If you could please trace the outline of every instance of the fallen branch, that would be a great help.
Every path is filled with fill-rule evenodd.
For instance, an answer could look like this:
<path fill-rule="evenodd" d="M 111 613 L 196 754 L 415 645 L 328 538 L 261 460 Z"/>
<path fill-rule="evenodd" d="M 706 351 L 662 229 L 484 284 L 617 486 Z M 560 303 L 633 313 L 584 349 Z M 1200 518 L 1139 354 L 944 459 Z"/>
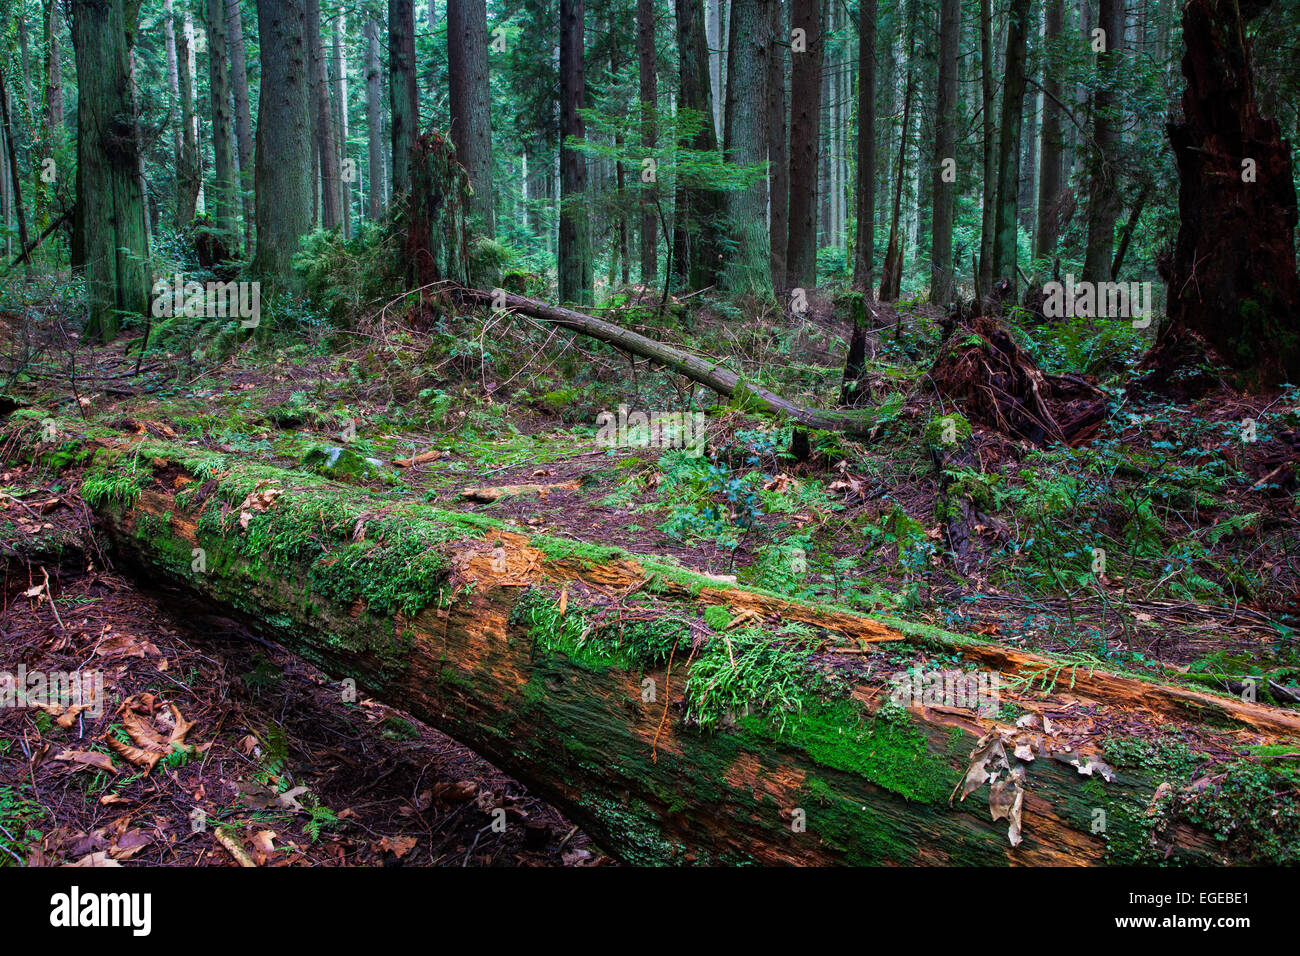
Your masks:
<path fill-rule="evenodd" d="M 814 409 L 796 404 L 761 386 L 745 380 L 738 374 L 716 362 L 701 358 L 592 316 L 518 295 L 497 293 L 461 287 L 457 293 L 463 301 L 479 305 L 502 306 L 506 309 L 592 337 L 637 356 L 651 360 L 726 397 L 754 405 L 772 414 L 786 417 L 805 427 L 842 432 L 853 437 L 868 437 L 872 421 L 858 412 Z"/>

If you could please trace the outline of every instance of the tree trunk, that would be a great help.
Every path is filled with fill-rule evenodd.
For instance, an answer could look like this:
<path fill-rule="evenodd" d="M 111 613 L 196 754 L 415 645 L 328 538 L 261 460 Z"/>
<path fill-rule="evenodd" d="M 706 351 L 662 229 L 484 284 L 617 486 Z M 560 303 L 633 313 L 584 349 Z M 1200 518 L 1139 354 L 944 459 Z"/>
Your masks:
<path fill-rule="evenodd" d="M 247 73 L 241 0 L 226 0 L 227 35 L 233 91 L 235 130 L 239 168 L 239 191 L 244 220 L 244 244 L 249 256 L 253 251 L 255 213 L 253 197 L 254 193 L 254 152 L 249 85 Z"/>
<path fill-rule="evenodd" d="M 1138 765 L 1117 775 L 1105 763 L 1067 697 L 1089 713 L 1115 709 L 1153 738 L 1162 725 L 1214 753 L 1232 731 L 1255 742 L 1294 742 L 1300 734 L 1300 720 L 1277 708 L 1078 667 L 1040 694 L 1033 677 L 1068 664 L 935 631 L 913 632 L 849 612 L 758 593 L 671 566 L 564 539 L 522 535 L 491 519 L 411 503 L 397 507 L 369 492 L 266 466 L 252 474 L 241 459 L 147 440 L 134 450 L 98 452 L 95 470 L 144 485 L 137 495 L 94 503 L 122 562 L 197 594 L 328 672 L 453 736 L 542 794 L 617 856 L 630 863 L 1040 865 L 1107 862 L 1109 841 L 1125 834 L 1140 850 L 1176 864 L 1227 862 L 1215 838 L 1191 825 L 1161 827 L 1148 813 L 1159 778 Z M 937 652 L 980 674 L 1002 676 L 998 698 L 1036 716 L 1051 711 L 1052 735 L 998 725 L 976 710 L 916 700 L 922 675 L 894 662 Z M 800 707 L 783 711 L 738 698 L 728 706 L 709 701 L 710 675 L 735 673 L 740 654 L 763 660 L 785 651 L 789 661 L 782 673 Z M 692 623 L 710 605 L 765 621 L 799 622 L 813 635 L 791 648 L 763 625 L 719 635 Z M 225 511 L 259 490 L 278 492 L 266 510 Z M 1008 778 L 984 792 L 976 770 L 1008 769 Z M 835 670 L 842 690 L 807 691 L 827 684 L 822 667 Z M 1101 805 L 1112 826 L 1102 834 L 1094 824 Z M 705 712 L 719 720 L 700 727 Z"/>
<path fill-rule="evenodd" d="M 678 176 L 672 252 L 673 279 L 678 287 L 693 291 L 714 285 L 721 266 L 721 231 L 719 223 L 723 209 L 723 197 L 720 191 L 698 183 L 686 183 Z M 714 109 L 709 76 L 709 54 L 705 31 L 702 0 L 676 0 L 676 21 L 679 57 L 679 92 L 678 115 L 688 117 L 687 123 L 698 123 L 698 131 L 681 145 L 699 152 L 713 152 L 719 148 L 713 121 Z"/>
<path fill-rule="evenodd" d="M 338 132 L 337 153 L 341 169 L 340 177 L 341 195 L 342 232 L 344 238 L 350 238 L 352 233 L 352 183 L 355 179 L 355 163 L 348 165 L 349 116 L 348 103 L 348 62 L 346 50 L 347 12 L 345 7 L 340 6 L 337 21 L 332 32 L 333 68 L 333 78 L 336 85 L 334 100 L 335 126 Z"/>
<path fill-rule="evenodd" d="M 852 285 L 854 289 L 869 296 L 874 286 L 876 157 L 876 71 L 875 58 L 878 6 L 877 0 L 863 0 L 859 14 L 858 67 L 857 179 L 855 198 L 856 235 Z"/>
<path fill-rule="evenodd" d="M 394 198 L 405 194 L 410 186 L 409 164 L 411 159 L 411 151 L 419 128 L 419 109 L 415 58 L 414 25 L 412 0 L 388 0 L 388 36 L 391 133 L 391 187 Z"/>
<path fill-rule="evenodd" d="M 789 165 L 787 80 L 789 61 L 788 47 L 789 29 L 788 6 L 780 0 L 770 4 L 772 45 L 768 62 L 767 93 L 767 128 L 769 252 L 770 256 L 770 280 L 775 289 L 783 289 L 786 277 L 786 255 L 789 233 Z"/>
<path fill-rule="evenodd" d="M 931 302 L 945 307 L 955 296 L 955 276 L 952 250 L 956 186 L 956 142 L 958 102 L 958 80 L 961 0 L 942 0 L 940 8 L 940 37 L 935 146 L 932 168 L 931 190 L 932 198 L 932 237 Z"/>
<path fill-rule="evenodd" d="M 225 0 L 207 0 L 206 7 L 210 80 L 210 94 L 214 160 L 214 180 L 213 184 L 214 220 L 218 229 L 232 238 L 236 237 L 235 224 L 235 195 L 237 187 L 234 152 L 234 127 L 231 111 L 231 90 L 227 52 L 227 24 Z"/>
<path fill-rule="evenodd" d="M 117 333 L 120 314 L 146 315 L 151 281 L 147 269 L 147 243 L 131 97 L 129 50 L 136 23 L 127 20 L 122 0 L 73 0 L 71 6 L 73 39 L 78 75 L 78 203 L 74 229 L 75 260 L 85 267 L 89 319 L 85 335 L 107 341 Z"/>
<path fill-rule="evenodd" d="M 59 5 L 58 0 L 44 0 L 45 6 L 43 24 L 46 54 L 46 87 L 45 98 L 50 127 L 53 137 L 52 142 L 61 143 L 63 139 L 64 115 L 58 19 Z"/>
<path fill-rule="evenodd" d="M 792 45 L 789 231 L 787 250 L 786 288 L 812 288 L 816 285 L 818 153 L 820 138 L 822 68 L 825 46 L 822 24 L 823 0 L 806 0 L 793 5 L 792 31 L 803 45 L 801 50 Z"/>
<path fill-rule="evenodd" d="M 379 25 L 374 15 L 368 15 L 365 25 L 365 35 L 367 46 L 366 56 L 368 163 L 368 215 L 371 220 L 378 220 L 381 216 L 384 204 L 384 178 L 385 170 L 382 141 L 383 123 L 379 42 Z"/>
<path fill-rule="evenodd" d="M 895 178 L 889 237 L 882 276 L 879 298 L 881 302 L 894 302 L 900 295 L 903 264 L 903 243 L 900 234 L 900 221 L 902 192 L 907 170 L 906 157 L 914 87 L 915 19 L 909 18 L 906 60 L 907 64 Z M 896 337 L 901 329 L 901 324 L 895 324 Z"/>
<path fill-rule="evenodd" d="M 585 51 L 585 0 L 560 0 L 560 131 L 562 142 L 560 153 L 560 169 L 561 185 L 557 264 L 559 297 L 562 302 L 591 304 L 593 292 L 592 257 L 588 211 L 586 158 L 583 153 L 564 144 L 570 138 L 585 139 L 585 123 L 579 111 L 585 107 L 584 55 Z"/>
<path fill-rule="evenodd" d="M 29 244 L 27 223 L 21 189 L 21 179 L 18 167 L 15 146 L 14 127 L 11 114 L 11 105 L 2 69 L 0 69 L 0 118 L 3 122 L 9 181 L 12 189 L 11 202 L 16 214 L 19 231 L 20 249 L 26 250 Z M 27 259 L 27 273 L 31 273 L 31 262 Z"/>
<path fill-rule="evenodd" d="M 1241 383 L 1248 387 L 1300 381 L 1300 282 L 1296 269 L 1297 204 L 1290 144 L 1281 138 L 1278 121 L 1261 115 L 1255 96 L 1249 49 L 1242 44 L 1246 31 L 1233 6 L 1192 0 L 1183 9 L 1185 91 L 1182 100 L 1184 121 L 1168 128 L 1178 166 L 1180 226 L 1172 260 L 1161 264 L 1168 287 L 1168 319 L 1146 364 L 1167 374 L 1179 368 L 1191 339 L 1199 338 L 1236 370 Z M 1249 10 L 1256 16 L 1269 4 L 1257 1 Z"/>
<path fill-rule="evenodd" d="M 1012 290 L 1017 284 L 1018 219 L 1021 133 L 1025 87 L 1026 45 L 1030 0 L 1012 0 L 1007 34 L 1003 97 L 999 143 L 998 179 L 993 259 L 996 274 L 1010 283 Z"/>
<path fill-rule="evenodd" d="M 767 99 L 768 61 L 775 41 L 771 31 L 771 8 L 777 0 L 733 0 L 730 11 L 725 113 L 724 152 L 727 162 L 739 166 L 760 165 L 765 162 L 767 147 Z M 722 272 L 722 287 L 733 293 L 750 292 L 767 299 L 772 296 L 766 177 L 760 175 L 750 187 L 728 192 L 726 197 L 733 249 Z"/>
<path fill-rule="evenodd" d="M 1055 255 L 1059 230 L 1059 206 L 1062 190 L 1062 112 L 1058 104 L 1063 94 L 1060 63 L 1061 58 L 1054 49 L 1055 44 L 1059 43 L 1064 26 L 1064 0 L 1045 0 L 1045 33 L 1046 49 L 1043 62 L 1044 110 L 1041 133 L 1037 223 L 1035 233 L 1035 256 L 1045 260 Z"/>
<path fill-rule="evenodd" d="M 467 172 L 457 160 L 449 140 L 436 131 L 418 137 L 412 151 L 410 196 L 406 206 L 407 226 L 406 258 L 412 271 L 409 277 L 417 287 L 425 288 L 434 283 L 446 281 L 462 284 L 468 281 L 469 259 L 466 221 L 470 192 Z"/>
<path fill-rule="evenodd" d="M 256 191 L 257 249 L 252 266 L 253 272 L 290 290 L 298 286 L 291 264 L 302 236 L 311 230 L 313 205 L 312 154 L 308 61 L 304 0 L 258 0 L 259 49 L 262 67 L 257 128 L 255 185 Z"/>
<path fill-rule="evenodd" d="M 342 218 L 340 168 L 331 109 L 329 82 L 321 31 L 321 17 L 320 0 L 306 0 L 306 30 L 315 139 L 315 153 L 320 172 L 321 202 L 321 218 L 325 230 L 339 227 Z"/>
<path fill-rule="evenodd" d="M 1094 95 L 1094 141 L 1089 176 L 1087 247 L 1082 280 L 1095 283 L 1107 281 L 1113 257 L 1115 227 L 1120 209 L 1118 170 L 1116 151 L 1120 144 L 1118 108 L 1118 97 L 1114 91 L 1124 24 L 1123 0 L 1100 0 L 1099 26 L 1105 33 L 1105 50 L 1097 55 L 1098 88 Z"/>
<path fill-rule="evenodd" d="M 202 186 L 202 159 L 198 145 L 193 62 L 193 34 L 192 23 L 187 13 L 176 39 L 181 128 L 181 150 L 177 162 L 178 196 L 178 226 L 182 228 L 189 225 L 197 214 Z"/>
<path fill-rule="evenodd" d="M 992 24 L 991 0 L 979 0 L 980 26 L 983 157 L 981 232 L 979 267 L 976 284 L 976 302 L 992 289 L 994 268 L 994 245 L 996 210 L 998 201 L 997 186 L 998 174 L 994 87 L 993 77 L 995 69 Z"/>
<path fill-rule="evenodd" d="M 639 94 L 641 113 L 641 141 L 647 158 L 653 158 L 657 141 L 657 108 L 658 102 L 656 56 L 656 13 L 654 0 L 637 0 L 636 17 Z M 657 183 L 643 183 L 639 237 L 640 253 L 640 280 L 643 285 L 652 286 L 658 279 L 658 222 L 655 204 L 657 193 Z"/>
<path fill-rule="evenodd" d="M 485 0 L 449 0 L 447 8 L 448 78 L 452 138 L 458 159 L 467 171 L 474 192 L 471 202 L 472 215 L 478 232 L 490 237 L 495 236 L 494 192 L 488 57 L 488 37 Z"/>

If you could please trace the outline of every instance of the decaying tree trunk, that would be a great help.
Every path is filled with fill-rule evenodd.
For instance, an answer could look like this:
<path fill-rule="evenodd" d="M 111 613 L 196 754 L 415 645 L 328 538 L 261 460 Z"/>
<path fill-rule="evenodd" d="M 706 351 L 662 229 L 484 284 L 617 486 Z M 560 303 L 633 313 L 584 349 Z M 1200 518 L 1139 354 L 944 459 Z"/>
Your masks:
<path fill-rule="evenodd" d="M 437 282 L 466 283 L 469 276 L 468 242 L 466 232 L 466 213 L 470 194 L 468 174 L 456 159 L 450 141 L 437 130 L 418 136 L 411 151 L 410 174 L 410 198 L 406 213 L 406 250 L 411 277 L 418 288 Z"/>
<path fill-rule="evenodd" d="M 537 789 L 623 860 L 647 863 L 1079 864 L 1103 862 L 1125 819 L 1137 847 L 1168 851 L 1176 862 L 1223 862 L 1212 837 L 1186 824 L 1161 829 L 1147 811 L 1161 778 L 1098 763 L 1098 732 L 1111 708 L 1121 709 L 1123 734 L 1174 725 L 1190 743 L 1231 732 L 1234 744 L 1300 741 L 1300 716 L 1275 708 L 1077 667 L 1041 693 L 1033 681 L 1062 663 L 929 630 L 911 630 L 824 605 L 797 602 L 578 542 L 521 534 L 482 516 L 448 511 L 180 445 L 134 436 L 101 447 L 91 470 L 112 493 L 90 497 L 122 559 L 195 592 L 341 678 L 445 731 Z M 713 631 L 698 618 L 706 605 L 722 606 L 776 647 L 785 621 L 811 625 L 813 649 L 788 675 L 796 685 L 820 672 L 843 678 L 806 694 L 784 717 L 745 705 L 728 728 L 703 730 L 686 719 L 702 691 L 686 683 L 708 655 L 722 666 L 740 630 Z M 931 651 L 1002 675 L 1001 701 L 1026 713 L 1015 725 L 964 708 L 917 702 L 885 708 L 901 658 L 923 663 Z M 1099 808 L 1111 822 L 1105 837 L 1096 828 Z"/>
<path fill-rule="evenodd" d="M 1281 138 L 1278 121 L 1261 115 L 1255 98 L 1246 23 L 1270 6 L 1268 0 L 1237 3 L 1190 0 L 1183 9 L 1183 34 L 1187 48 L 1181 65 L 1188 84 L 1182 99 L 1184 121 L 1167 129 L 1179 167 L 1180 230 L 1172 259 L 1161 264 L 1168 287 L 1168 318 L 1144 366 L 1152 371 L 1148 383 L 1160 387 L 1207 343 L 1218 358 L 1238 370 L 1241 385 L 1273 385 L 1300 377 L 1300 280 L 1297 276 L 1295 241 L 1297 206 L 1289 144 Z"/>

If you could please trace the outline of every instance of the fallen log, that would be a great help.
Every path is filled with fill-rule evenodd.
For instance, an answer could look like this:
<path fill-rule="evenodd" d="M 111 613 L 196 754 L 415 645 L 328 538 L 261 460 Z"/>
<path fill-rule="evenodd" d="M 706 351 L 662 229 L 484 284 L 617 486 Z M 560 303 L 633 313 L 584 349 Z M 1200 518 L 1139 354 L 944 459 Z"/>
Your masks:
<path fill-rule="evenodd" d="M 1190 688 L 1166 686 L 829 606 L 791 600 L 611 549 L 522 532 L 476 514 L 455 512 L 152 438 L 132 435 L 100 448 L 82 490 L 124 561 L 186 588 L 263 631 L 324 669 L 464 742 L 556 803 L 608 850 L 633 863 L 1084 864 L 1151 861 L 1214 863 L 1249 857 L 1250 849 L 1221 843 L 1174 811 L 1209 791 L 1183 785 L 1145 752 L 1124 764 L 1102 748 L 1108 735 L 1127 744 L 1172 729 L 1193 747 L 1191 767 L 1239 745 L 1300 742 L 1300 715 Z M 933 658 L 991 668 L 996 710 L 930 697 Z M 728 608 L 728 626 L 708 625 L 699 612 L 710 605 Z M 752 664 L 766 664 L 765 678 L 744 682 Z"/>
<path fill-rule="evenodd" d="M 842 432 L 853 437 L 869 437 L 873 420 L 853 411 L 813 409 L 794 403 L 711 360 L 688 353 L 592 316 L 522 296 L 501 291 L 492 292 L 460 287 L 454 293 L 464 302 L 510 310 L 593 337 L 632 354 L 653 361 L 722 395 L 775 415 L 784 416 L 805 427 Z"/>

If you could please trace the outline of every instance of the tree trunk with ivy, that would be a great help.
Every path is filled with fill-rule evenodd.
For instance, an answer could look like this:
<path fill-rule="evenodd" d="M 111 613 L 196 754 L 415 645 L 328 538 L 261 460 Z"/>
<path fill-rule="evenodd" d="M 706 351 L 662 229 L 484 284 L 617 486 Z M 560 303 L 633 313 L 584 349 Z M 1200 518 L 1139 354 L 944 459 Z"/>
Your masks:
<path fill-rule="evenodd" d="M 192 591 L 345 681 L 455 737 L 540 792 L 618 857 L 636 863 L 893 864 L 1074 864 L 1158 859 L 1215 864 L 1253 852 L 1251 842 L 1222 846 L 1187 820 L 1206 791 L 1146 763 L 1140 740 L 1172 728 L 1211 747 L 1300 742 L 1300 716 L 1273 707 L 1114 674 L 750 588 L 609 548 L 519 532 L 487 517 L 378 496 L 362 488 L 141 436 L 104 443 L 82 488 L 115 545 L 117 560 Z M 981 711 L 894 693 L 913 686 L 907 670 L 936 656 L 1001 677 L 1002 691 Z M 1112 707 L 1121 714 L 1119 758 L 1098 751 Z"/>
<path fill-rule="evenodd" d="M 411 152 L 410 174 L 411 178 L 410 195 L 406 210 L 406 249 L 409 277 L 419 288 L 444 281 L 462 284 L 468 281 L 469 263 L 466 217 L 470 194 L 468 175 L 456 158 L 450 141 L 438 131 L 419 135 Z"/>

